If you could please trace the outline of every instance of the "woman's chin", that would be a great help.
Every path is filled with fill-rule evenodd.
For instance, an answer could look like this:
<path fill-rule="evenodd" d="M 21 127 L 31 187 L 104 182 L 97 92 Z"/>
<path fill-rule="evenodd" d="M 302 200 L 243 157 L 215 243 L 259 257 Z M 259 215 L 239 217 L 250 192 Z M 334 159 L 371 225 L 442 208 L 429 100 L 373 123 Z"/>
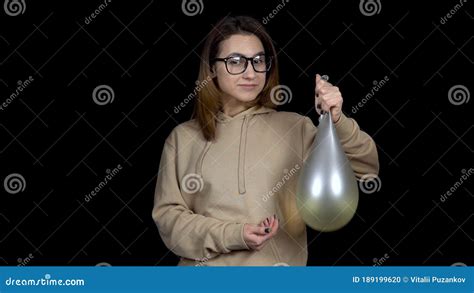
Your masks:
<path fill-rule="evenodd" d="M 236 96 L 236 99 L 241 102 L 245 103 L 250 102 L 256 99 L 256 95 L 240 95 Z"/>

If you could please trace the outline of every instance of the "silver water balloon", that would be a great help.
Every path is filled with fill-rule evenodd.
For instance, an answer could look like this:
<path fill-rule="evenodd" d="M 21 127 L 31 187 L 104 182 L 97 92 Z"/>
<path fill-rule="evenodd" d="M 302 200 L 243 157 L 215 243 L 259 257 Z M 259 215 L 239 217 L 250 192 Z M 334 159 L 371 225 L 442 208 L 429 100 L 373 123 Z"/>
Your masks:
<path fill-rule="evenodd" d="M 326 232 L 334 231 L 343 227 L 351 220 L 355 213 L 358 203 L 359 196 L 357 182 L 349 161 L 343 150 L 336 132 L 330 113 L 325 112 L 320 116 L 318 129 L 315 140 L 311 148 L 311 152 L 306 161 L 298 180 L 297 193 L 297 205 L 300 215 L 305 223 L 312 228 L 319 231 Z"/>

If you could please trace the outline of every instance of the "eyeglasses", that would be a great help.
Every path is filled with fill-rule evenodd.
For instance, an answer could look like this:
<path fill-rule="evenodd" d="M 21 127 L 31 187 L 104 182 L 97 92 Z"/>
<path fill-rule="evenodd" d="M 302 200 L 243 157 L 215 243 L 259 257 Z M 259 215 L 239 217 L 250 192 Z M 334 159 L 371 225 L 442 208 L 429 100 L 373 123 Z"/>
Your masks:
<path fill-rule="evenodd" d="M 226 58 L 214 58 L 213 61 L 220 61 L 225 62 L 226 69 L 229 74 L 236 75 L 240 74 L 246 71 L 248 66 L 248 62 L 251 62 L 253 68 L 255 72 L 262 73 L 270 71 L 272 58 L 271 57 L 267 57 L 263 54 L 261 54 L 253 57 L 247 57 L 240 55 L 233 55 Z"/>

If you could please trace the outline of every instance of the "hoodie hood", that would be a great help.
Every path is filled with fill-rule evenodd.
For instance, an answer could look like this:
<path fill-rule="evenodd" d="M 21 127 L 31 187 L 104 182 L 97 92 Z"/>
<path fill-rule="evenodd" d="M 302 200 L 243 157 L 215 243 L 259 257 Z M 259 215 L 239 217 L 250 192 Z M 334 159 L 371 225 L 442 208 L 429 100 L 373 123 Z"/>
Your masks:
<path fill-rule="evenodd" d="M 216 116 L 217 116 L 217 123 L 226 123 L 235 120 L 240 120 L 248 118 L 250 116 L 267 113 L 270 112 L 275 112 L 275 110 L 273 109 L 258 105 L 255 106 L 250 108 L 246 110 L 239 113 L 232 117 L 228 115 L 221 111 L 218 112 Z"/>
<path fill-rule="evenodd" d="M 245 159 L 246 151 L 247 135 L 249 123 L 255 116 L 271 112 L 275 112 L 276 110 L 262 106 L 257 105 L 239 113 L 232 117 L 227 115 L 221 111 L 218 112 L 216 116 L 216 120 L 218 124 L 223 123 L 241 123 L 240 140 L 239 146 L 238 165 L 238 183 L 239 193 L 242 194 L 246 192 L 245 183 Z M 197 162 L 196 169 L 196 173 L 202 176 L 202 168 L 204 159 L 207 153 L 211 147 L 213 143 L 212 141 L 207 141 L 203 150 Z"/>

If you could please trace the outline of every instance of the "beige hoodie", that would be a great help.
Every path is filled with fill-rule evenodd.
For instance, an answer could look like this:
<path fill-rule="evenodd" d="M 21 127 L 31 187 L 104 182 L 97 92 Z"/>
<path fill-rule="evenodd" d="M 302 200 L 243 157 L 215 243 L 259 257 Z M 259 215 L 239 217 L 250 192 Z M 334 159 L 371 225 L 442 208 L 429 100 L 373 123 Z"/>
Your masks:
<path fill-rule="evenodd" d="M 297 212 L 295 194 L 297 180 L 315 137 L 317 129 L 309 118 L 292 112 L 280 112 L 264 107 L 255 106 L 231 118 L 220 111 L 217 116 L 217 140 L 208 143 L 203 137 L 195 119 L 176 126 L 165 142 L 159 169 L 152 215 L 164 243 L 172 252 L 181 257 L 179 265 L 213 266 L 217 265 L 238 266 L 306 265 L 308 253 L 307 248 L 306 227 Z M 377 174 L 379 166 L 376 147 L 370 136 L 360 130 L 355 121 L 342 115 L 335 127 L 345 152 L 357 177 L 370 173 Z M 275 213 L 280 220 L 280 230 L 260 251 L 249 250 L 243 238 L 243 227 L 245 223 L 257 224 Z"/>

